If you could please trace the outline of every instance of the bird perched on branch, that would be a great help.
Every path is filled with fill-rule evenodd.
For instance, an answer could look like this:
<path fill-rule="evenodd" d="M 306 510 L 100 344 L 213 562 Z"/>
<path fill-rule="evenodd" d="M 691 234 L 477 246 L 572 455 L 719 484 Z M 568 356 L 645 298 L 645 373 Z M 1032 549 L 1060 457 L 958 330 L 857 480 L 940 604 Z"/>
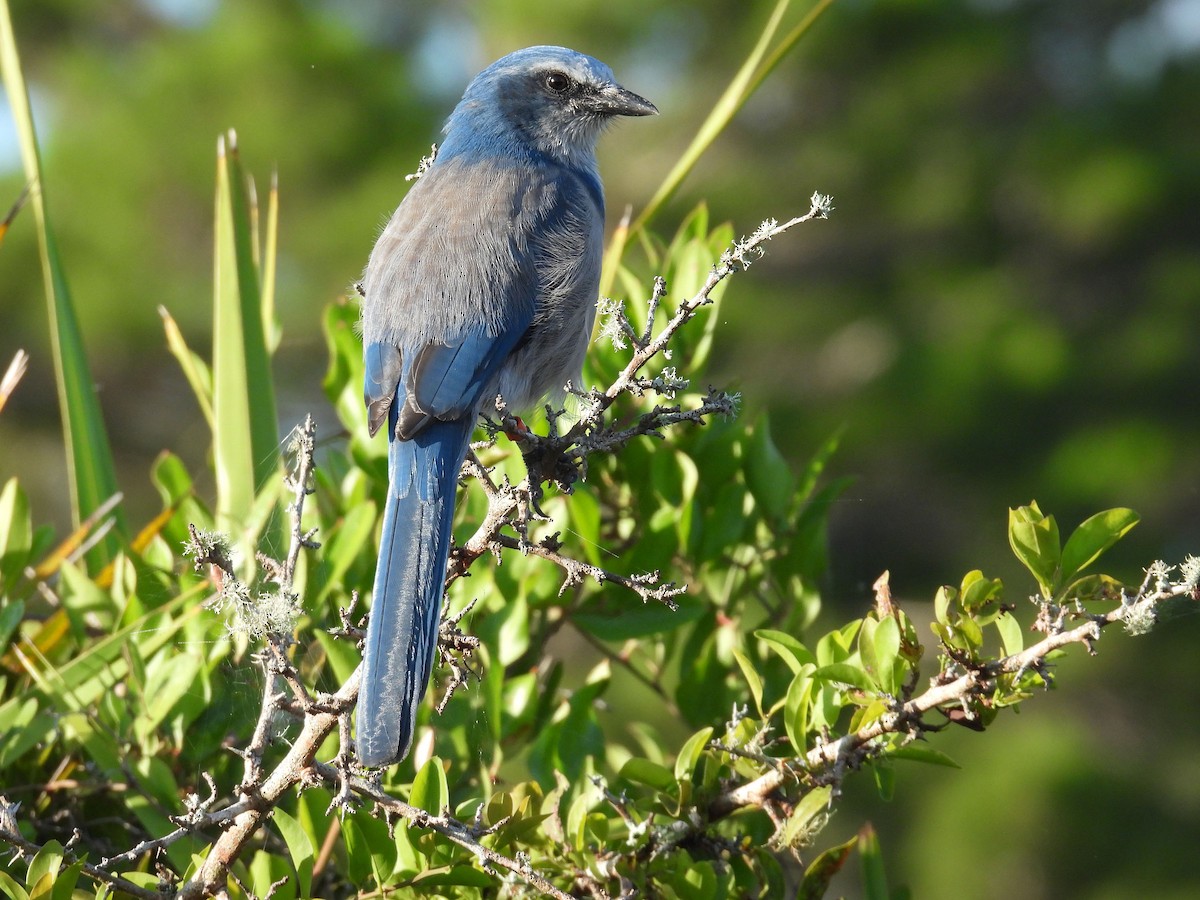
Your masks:
<path fill-rule="evenodd" d="M 614 117 L 655 115 L 655 105 L 618 85 L 606 64 L 561 47 L 539 46 L 516 51 L 488 67 L 472 81 L 444 127 L 445 138 L 434 160 L 402 201 L 371 252 L 362 283 L 366 405 L 372 435 L 387 422 L 389 482 L 358 703 L 356 743 L 360 762 L 370 766 L 391 764 L 409 753 L 417 708 L 426 690 L 436 649 L 458 474 L 481 408 L 499 395 L 514 409 L 528 408 L 578 378 L 593 323 L 602 256 L 604 201 L 594 148 L 601 131 Z"/>

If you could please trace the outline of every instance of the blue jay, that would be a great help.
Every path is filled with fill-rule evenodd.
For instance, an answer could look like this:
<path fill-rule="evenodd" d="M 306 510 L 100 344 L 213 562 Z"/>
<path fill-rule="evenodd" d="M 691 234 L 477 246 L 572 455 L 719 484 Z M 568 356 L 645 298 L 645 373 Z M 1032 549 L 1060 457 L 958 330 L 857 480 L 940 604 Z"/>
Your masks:
<path fill-rule="evenodd" d="M 362 283 L 365 397 L 372 436 L 387 421 L 389 482 L 358 703 L 356 744 L 360 761 L 367 766 L 386 765 L 406 757 L 412 743 L 417 709 L 429 682 L 437 641 L 458 476 L 481 408 L 500 395 L 513 409 L 529 408 L 579 376 L 594 317 L 602 255 L 604 203 L 594 147 L 602 129 L 615 117 L 657 114 L 655 105 L 618 85 L 606 64 L 561 47 L 541 46 L 516 51 L 476 75 L 447 121 L 437 157 L 404 198 L 372 250 Z"/>

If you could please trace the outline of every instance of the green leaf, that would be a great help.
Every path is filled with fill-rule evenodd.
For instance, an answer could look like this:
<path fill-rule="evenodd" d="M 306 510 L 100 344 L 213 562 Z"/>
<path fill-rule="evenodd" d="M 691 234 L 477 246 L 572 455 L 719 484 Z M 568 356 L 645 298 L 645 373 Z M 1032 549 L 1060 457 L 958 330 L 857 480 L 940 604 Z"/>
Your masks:
<path fill-rule="evenodd" d="M 980 570 L 973 570 L 964 577 L 959 594 L 961 607 L 968 613 L 978 613 L 983 610 L 985 605 L 1001 597 L 1003 586 L 999 579 L 987 579 Z"/>
<path fill-rule="evenodd" d="M 983 643 L 983 635 L 979 624 L 970 616 L 964 616 L 957 622 L 955 630 L 964 643 L 959 644 L 964 649 L 975 650 L 981 647 Z"/>
<path fill-rule="evenodd" d="M 29 894 L 20 884 L 7 873 L 0 868 L 0 892 L 2 892 L 11 900 L 29 900 Z"/>
<path fill-rule="evenodd" d="M 844 428 L 840 428 L 821 444 L 802 472 L 796 492 L 798 502 L 804 503 L 809 501 L 828 465 L 838 448 Z"/>
<path fill-rule="evenodd" d="M 1013 655 L 1022 651 L 1024 647 L 1024 638 L 1021 624 L 1014 616 L 1007 612 L 1002 614 L 996 619 L 995 624 L 1000 636 L 1003 651 L 1006 656 Z"/>
<path fill-rule="evenodd" d="M 520 593 L 507 601 L 499 612 L 494 614 L 499 624 L 497 641 L 493 646 L 497 661 L 505 667 L 522 657 L 529 645 L 530 637 L 529 630 L 530 618 L 524 593 Z"/>
<path fill-rule="evenodd" d="M 72 900 L 79 875 L 81 874 L 85 861 L 81 859 L 76 861 L 61 869 L 54 881 L 50 900 Z"/>
<path fill-rule="evenodd" d="M 813 666 L 805 665 L 794 677 L 789 685 L 785 700 L 784 719 L 786 731 L 795 755 L 800 756 L 807 750 L 813 702 L 812 681 Z"/>
<path fill-rule="evenodd" d="M 825 895 L 833 878 L 840 870 L 858 842 L 858 835 L 843 843 L 832 847 L 820 854 L 807 869 L 796 900 L 821 900 Z"/>
<path fill-rule="evenodd" d="M 37 187 L 29 193 L 29 203 L 35 219 L 50 327 L 57 389 L 64 436 L 68 451 L 67 466 L 73 524 L 75 528 L 118 492 L 113 457 L 62 262 L 48 212 L 48 181 L 41 169 L 40 153 L 7 3 L 0 3 L 0 71 L 5 85 L 27 183 Z M 117 532 L 103 539 L 89 557 L 96 563 L 107 562 L 119 549 L 118 534 L 126 529 L 120 507 L 113 514 Z"/>
<path fill-rule="evenodd" d="M 52 840 L 42 846 L 30 862 L 26 875 L 26 886 L 30 891 L 31 897 L 35 897 L 42 893 L 49 893 L 49 888 L 57 874 L 62 864 L 64 856 L 62 845 L 58 841 Z M 49 882 L 44 885 L 40 884 L 48 878 Z"/>
<path fill-rule="evenodd" d="M 898 693 L 899 683 L 896 664 L 898 659 L 901 640 L 899 622 L 890 615 L 879 622 L 874 634 L 873 645 L 877 673 L 876 678 L 885 691 L 894 694 Z"/>
<path fill-rule="evenodd" d="M 868 900 L 889 900 L 889 895 L 881 850 L 877 835 L 872 825 L 868 823 L 859 832 L 859 847 L 862 864 L 864 894 Z"/>
<path fill-rule="evenodd" d="M 952 768 L 961 768 L 953 759 L 946 754 L 929 746 L 930 745 L 918 741 L 914 741 L 885 751 L 887 758 L 908 760 Z"/>
<path fill-rule="evenodd" d="M 299 821 L 277 806 L 272 817 L 285 841 L 293 864 L 298 875 L 300 896 L 306 897 L 310 896 L 315 850 L 311 837 L 301 825 Z"/>
<path fill-rule="evenodd" d="M 763 697 L 763 682 L 752 661 L 743 653 L 735 647 L 733 654 L 743 674 L 755 703 L 756 710 L 762 715 L 763 711 L 762 701 Z M 0 629 L 0 637 L 4 633 Z M 0 644 L 4 643 L 0 639 Z"/>
<path fill-rule="evenodd" d="M 353 505 L 322 546 L 321 563 L 321 586 L 314 603 L 319 604 L 335 589 L 342 585 L 345 575 L 359 555 L 366 549 L 375 529 L 376 507 L 372 500 Z"/>
<path fill-rule="evenodd" d="M 622 767 L 619 773 L 620 778 L 649 786 L 657 790 L 665 792 L 675 787 L 676 779 L 673 773 L 665 767 L 646 759 L 638 757 L 631 757 Z"/>
<path fill-rule="evenodd" d="M 339 683 L 344 683 L 359 665 L 361 660 L 353 642 L 335 638 L 323 629 L 318 629 L 313 634 L 325 653 L 330 665 L 333 676 Z"/>
<path fill-rule="evenodd" d="M 895 790 L 895 770 L 883 759 L 876 759 L 871 766 L 877 789 L 881 800 L 889 802 L 893 799 Z"/>
<path fill-rule="evenodd" d="M 658 603 L 633 606 L 625 604 L 605 612 L 582 612 L 573 614 L 571 618 L 572 624 L 605 641 L 620 641 L 673 631 L 702 617 L 705 611 L 704 606 L 685 597 L 679 597 L 678 608 L 674 611 Z"/>
<path fill-rule="evenodd" d="M 278 879 L 285 879 L 284 883 L 275 889 L 276 893 L 272 896 L 279 896 L 281 900 L 292 900 L 295 895 L 295 886 L 287 876 L 286 865 L 280 856 L 260 849 L 253 853 L 248 868 L 250 876 L 247 886 L 250 897 L 265 897 Z"/>
<path fill-rule="evenodd" d="M 692 531 L 700 536 L 697 554 L 702 561 L 715 560 L 725 555 L 731 546 L 738 543 L 746 529 L 746 517 L 744 511 L 744 504 L 746 497 L 746 487 L 736 480 L 731 480 L 718 487 L 710 508 L 703 510 L 702 527 Z"/>
<path fill-rule="evenodd" d="M 958 595 L 957 590 L 950 586 L 944 585 L 939 587 L 935 596 L 934 611 L 936 622 L 946 626 L 953 624 L 950 614 L 951 607 Z"/>
<path fill-rule="evenodd" d="M 861 662 L 861 666 L 876 687 L 882 687 L 881 668 L 876 659 L 874 641 L 876 631 L 880 624 L 879 620 L 872 615 L 864 618 L 858 634 L 857 648 Z"/>
<path fill-rule="evenodd" d="M 588 561 L 594 565 L 601 565 L 602 538 L 601 533 L 601 513 L 599 503 L 592 494 L 578 488 L 572 496 L 568 511 L 570 526 L 576 533 L 581 547 Z"/>
<path fill-rule="evenodd" d="M 841 477 L 832 480 L 816 491 L 803 506 L 795 520 L 794 534 L 787 554 L 796 558 L 791 565 L 792 570 L 808 579 L 819 579 L 828 567 L 827 528 L 830 510 L 833 504 L 853 482 L 853 478 Z"/>
<path fill-rule="evenodd" d="M 496 877 L 471 866 L 465 865 L 456 865 L 445 871 L 421 875 L 413 880 L 413 886 L 424 894 L 424 888 L 445 885 L 467 886 L 485 889 L 494 887 L 496 883 Z"/>
<path fill-rule="evenodd" d="M 213 408 L 213 380 L 211 368 L 205 363 L 201 357 L 190 349 L 176 321 L 163 306 L 159 306 L 158 311 L 163 323 L 168 349 L 176 359 L 197 400 L 198 404 L 210 430 L 215 430 L 215 418 Z"/>
<path fill-rule="evenodd" d="M 878 687 L 868 673 L 858 666 L 847 663 L 833 663 L 819 668 L 812 674 L 814 679 L 833 684 L 841 684 L 867 691 L 876 691 Z"/>
<path fill-rule="evenodd" d="M 46 692 L 54 706 L 60 711 L 82 710 L 128 674 L 127 654 L 134 650 L 148 657 L 174 638 L 177 632 L 202 613 L 203 609 L 196 598 L 207 590 L 203 584 L 182 592 L 162 606 L 105 637 L 100 639 L 45 676 L 38 678 L 38 687 Z M 0 706 L 0 719 L 17 698 L 13 698 Z"/>
<path fill-rule="evenodd" d="M 156 458 L 151 471 L 151 478 L 159 491 L 164 507 L 171 507 L 193 493 L 193 481 L 184 464 L 179 457 L 169 452 L 163 452 Z"/>
<path fill-rule="evenodd" d="M 4 770 L 14 761 L 43 741 L 51 737 L 58 730 L 58 717 L 47 712 L 38 713 L 38 700 L 32 697 L 26 698 L 14 698 L 0 707 L 0 771 Z"/>
<path fill-rule="evenodd" d="M 775 67 L 787 56 L 820 16 L 831 4 L 833 0 L 818 0 L 800 22 L 795 26 L 772 48 L 772 42 L 790 4 L 790 0 L 778 0 L 750 53 L 695 135 L 635 222 L 630 231 L 635 232 L 645 227 L 662 206 L 667 203 L 701 157 Z M 610 256 L 620 256 L 619 246 Z"/>
<path fill-rule="evenodd" d="M 433 756 L 422 767 L 413 781 L 409 803 L 437 816 L 441 816 L 449 804 L 449 793 L 444 766 L 439 757 Z"/>
<path fill-rule="evenodd" d="M 786 822 L 780 842 L 784 847 L 794 847 L 808 842 L 820 828 L 828 812 L 833 789 L 831 785 L 823 785 L 813 789 L 802 797 Z"/>
<path fill-rule="evenodd" d="M 32 526 L 28 500 L 16 477 L 9 479 L 0 493 L 0 591 L 10 591 L 30 561 L 32 542 Z M 0 646 L 4 643 L 4 632 L 0 628 Z"/>
<path fill-rule="evenodd" d="M 370 817 L 365 815 L 346 817 L 342 823 L 342 832 L 347 858 L 346 875 L 350 883 L 360 885 L 367 883 L 373 874 L 372 851 L 365 829 L 371 822 Z M 404 824 L 397 827 L 406 827 Z"/>
<path fill-rule="evenodd" d="M 12 635 L 24 617 L 25 603 L 21 599 L 0 606 L 0 653 L 2 653 Z"/>
<path fill-rule="evenodd" d="M 695 733 L 681 748 L 676 758 L 674 770 L 675 778 L 680 781 L 689 781 L 714 731 L 712 727 L 708 726 Z"/>
<path fill-rule="evenodd" d="M 1135 511 L 1125 508 L 1114 508 L 1093 515 L 1078 526 L 1069 537 L 1062 551 L 1061 568 L 1061 583 L 1066 584 L 1118 541 L 1139 522 L 1140 517 Z"/>
<path fill-rule="evenodd" d="M 1053 596 L 1060 564 L 1061 550 L 1059 532 L 1053 516 L 1044 516 L 1035 502 L 1027 506 L 1009 510 L 1009 540 L 1014 553 L 1033 575 L 1047 600 Z"/>
<path fill-rule="evenodd" d="M 768 417 L 764 415 L 753 430 L 746 444 L 744 471 L 747 484 L 758 505 L 769 518 L 777 520 L 783 518 L 790 508 L 795 485 L 795 478 L 789 466 L 772 439 Z"/>
<path fill-rule="evenodd" d="M 794 673 L 798 672 L 804 664 L 815 665 L 817 661 L 813 653 L 798 640 L 791 635 L 783 632 L 769 629 L 759 629 L 754 632 L 754 636 L 765 643 L 776 651 Z"/>
<path fill-rule="evenodd" d="M 192 690 L 203 663 L 198 656 L 190 654 L 173 654 L 169 656 L 164 653 L 157 655 L 149 661 L 146 670 L 148 689 L 145 698 L 145 708 L 139 719 L 139 735 L 144 741 L 149 733 L 159 726 L 185 694 Z"/>
<path fill-rule="evenodd" d="M 214 466 L 216 474 L 218 526 L 239 535 L 247 526 L 257 496 L 278 466 L 278 432 L 269 355 L 266 344 L 253 220 L 252 202 L 239 158 L 235 135 L 231 132 L 218 142 L 216 207 L 213 376 L 214 434 Z"/>

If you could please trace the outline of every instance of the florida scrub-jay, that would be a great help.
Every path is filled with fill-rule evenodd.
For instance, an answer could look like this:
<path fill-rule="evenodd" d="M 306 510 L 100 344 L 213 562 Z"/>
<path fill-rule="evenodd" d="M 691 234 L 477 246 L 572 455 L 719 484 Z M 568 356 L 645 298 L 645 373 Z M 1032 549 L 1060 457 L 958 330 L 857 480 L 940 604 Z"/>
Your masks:
<path fill-rule="evenodd" d="M 358 703 L 356 745 L 363 765 L 388 765 L 409 753 L 417 708 L 426 690 L 436 649 L 458 474 L 481 408 L 500 394 L 512 408 L 527 408 L 578 378 L 594 318 L 602 254 L 604 202 L 594 149 L 601 130 L 615 117 L 656 114 L 655 105 L 617 84 L 609 67 L 591 57 L 564 48 L 541 46 L 514 52 L 486 68 L 471 83 L 447 121 L 437 157 L 400 204 L 372 250 L 363 280 L 363 328 L 366 402 L 371 435 L 387 423 L 389 482 Z"/>

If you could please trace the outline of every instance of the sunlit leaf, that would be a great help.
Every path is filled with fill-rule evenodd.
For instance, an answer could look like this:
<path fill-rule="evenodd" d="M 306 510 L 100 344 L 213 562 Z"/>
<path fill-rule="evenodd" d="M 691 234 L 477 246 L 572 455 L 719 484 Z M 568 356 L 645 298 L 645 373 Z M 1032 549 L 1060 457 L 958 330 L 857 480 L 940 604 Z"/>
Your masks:
<path fill-rule="evenodd" d="M 1058 528 L 1053 516 L 1044 516 L 1035 502 L 1027 506 L 1009 510 L 1009 539 L 1011 547 L 1018 558 L 1035 577 L 1045 597 L 1052 597 L 1059 569 L 1061 550 Z"/>
<path fill-rule="evenodd" d="M 247 180 L 240 163 L 235 135 L 231 132 L 219 139 L 215 212 L 213 392 L 214 434 L 214 467 L 216 472 L 218 524 L 240 536 L 246 528 L 258 493 L 278 468 L 278 430 L 270 362 L 264 331 L 260 274 L 255 262 L 257 236 L 253 233 L 252 203 Z"/>
<path fill-rule="evenodd" d="M 64 436 L 68 451 L 67 462 L 73 520 L 76 527 L 118 491 L 113 457 L 55 235 L 47 209 L 47 185 L 41 166 L 38 143 L 7 4 L 0 2 L 0 71 L 5 85 L 27 183 L 32 185 L 29 201 L 35 220 L 49 316 L 57 389 Z M 97 564 L 107 561 L 119 546 L 118 534 L 124 529 L 123 513 L 119 509 L 114 513 L 117 530 L 98 543 L 93 555 Z"/>
<path fill-rule="evenodd" d="M 441 759 L 435 756 L 429 759 L 421 768 L 414 779 L 409 802 L 414 805 L 436 816 L 444 812 L 449 802 L 449 794 L 444 765 Z"/>
<path fill-rule="evenodd" d="M 674 773 L 676 779 L 681 781 L 690 779 L 695 768 L 713 734 L 713 728 L 709 726 L 702 729 L 693 735 L 681 748 L 676 758 Z"/>
<path fill-rule="evenodd" d="M 311 884 L 315 849 L 311 838 L 298 821 L 281 808 L 276 807 L 273 814 L 273 820 L 283 837 L 288 849 L 289 855 L 299 877 L 299 888 L 300 896 L 305 897 L 309 896 Z"/>
<path fill-rule="evenodd" d="M 1066 584 L 1118 541 L 1136 525 L 1140 518 L 1133 510 L 1125 508 L 1114 508 L 1093 515 L 1078 526 L 1071 534 L 1062 550 L 1061 569 L 1061 582 Z"/>
<path fill-rule="evenodd" d="M 812 789 L 801 798 L 788 818 L 779 842 L 789 848 L 806 842 L 818 831 L 828 811 L 833 789 L 830 785 L 824 785 Z"/>

